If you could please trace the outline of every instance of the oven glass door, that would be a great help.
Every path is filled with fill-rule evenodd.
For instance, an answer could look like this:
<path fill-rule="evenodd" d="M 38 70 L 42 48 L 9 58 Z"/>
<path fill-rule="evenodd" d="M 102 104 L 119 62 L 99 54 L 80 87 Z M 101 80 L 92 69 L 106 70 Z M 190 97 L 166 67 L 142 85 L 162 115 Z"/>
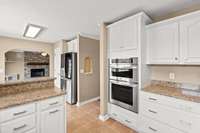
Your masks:
<path fill-rule="evenodd" d="M 131 68 L 112 68 L 112 76 L 115 77 L 129 78 L 132 79 L 133 77 L 133 69 Z"/>
<path fill-rule="evenodd" d="M 124 103 L 128 105 L 133 106 L 133 87 L 126 86 L 113 83 L 111 83 L 111 98 L 114 100 Z"/>

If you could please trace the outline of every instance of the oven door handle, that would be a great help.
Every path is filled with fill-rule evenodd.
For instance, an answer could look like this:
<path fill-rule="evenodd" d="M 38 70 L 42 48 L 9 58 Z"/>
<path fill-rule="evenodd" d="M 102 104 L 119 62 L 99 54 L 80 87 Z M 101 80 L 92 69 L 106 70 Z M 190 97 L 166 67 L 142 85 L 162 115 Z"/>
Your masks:
<path fill-rule="evenodd" d="M 123 86 L 131 87 L 135 88 L 138 87 L 138 84 L 125 84 L 128 82 L 122 82 L 118 81 L 110 80 L 111 85 L 112 83 Z"/>
<path fill-rule="evenodd" d="M 122 67 L 116 66 L 110 66 L 111 69 L 137 69 L 139 67 L 137 66 L 132 66 L 126 67 L 120 66 Z"/>

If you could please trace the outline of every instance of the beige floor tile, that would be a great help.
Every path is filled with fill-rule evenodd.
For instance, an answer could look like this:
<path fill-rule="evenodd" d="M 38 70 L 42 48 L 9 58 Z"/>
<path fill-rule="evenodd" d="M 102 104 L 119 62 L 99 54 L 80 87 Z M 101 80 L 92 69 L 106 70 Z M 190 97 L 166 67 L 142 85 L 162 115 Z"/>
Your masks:
<path fill-rule="evenodd" d="M 104 122 L 100 121 L 98 118 L 98 117 L 100 113 L 100 103 L 98 100 L 97 102 L 93 102 L 82 106 L 80 107 L 74 106 L 76 105 L 71 105 L 67 104 L 67 129 L 68 133 L 136 133 L 135 131 L 121 124 L 114 120 L 110 119 Z"/>

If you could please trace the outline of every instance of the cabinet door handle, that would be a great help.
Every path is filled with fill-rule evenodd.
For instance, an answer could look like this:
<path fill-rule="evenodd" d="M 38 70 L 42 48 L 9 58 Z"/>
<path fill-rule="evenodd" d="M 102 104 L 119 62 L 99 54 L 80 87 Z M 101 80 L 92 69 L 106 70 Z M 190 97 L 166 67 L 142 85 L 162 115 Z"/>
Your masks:
<path fill-rule="evenodd" d="M 157 132 L 157 130 L 151 127 L 148 127 L 149 129 L 155 132 Z"/>
<path fill-rule="evenodd" d="M 152 113 L 157 114 L 157 112 L 149 109 L 148 111 Z"/>
<path fill-rule="evenodd" d="M 155 98 L 149 97 L 149 100 L 156 101 L 158 100 Z"/>
<path fill-rule="evenodd" d="M 175 57 L 175 60 L 178 60 L 178 57 Z"/>
<path fill-rule="evenodd" d="M 13 114 L 14 116 L 21 115 L 27 113 L 27 111 L 21 111 L 23 112 L 18 112 Z"/>
<path fill-rule="evenodd" d="M 12 130 L 16 131 L 20 130 L 28 126 L 25 124 L 23 125 L 15 128 Z"/>
<path fill-rule="evenodd" d="M 58 101 L 56 102 L 48 104 L 52 106 L 53 105 L 54 105 L 58 104 Z"/>
<path fill-rule="evenodd" d="M 117 116 L 117 114 L 113 113 L 112 112 L 113 116 Z"/>
<path fill-rule="evenodd" d="M 49 114 L 54 114 L 60 111 L 58 110 L 53 111 L 49 112 Z"/>
<path fill-rule="evenodd" d="M 124 120 L 126 121 L 125 122 L 130 123 L 132 122 L 128 120 Z"/>

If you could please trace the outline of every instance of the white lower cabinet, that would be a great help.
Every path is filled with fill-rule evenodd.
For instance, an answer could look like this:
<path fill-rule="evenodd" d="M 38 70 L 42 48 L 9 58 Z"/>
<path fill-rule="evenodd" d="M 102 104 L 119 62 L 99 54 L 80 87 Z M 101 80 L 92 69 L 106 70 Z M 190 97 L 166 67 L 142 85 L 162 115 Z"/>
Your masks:
<path fill-rule="evenodd" d="M 63 111 L 64 111 L 64 109 L 61 105 L 60 107 L 58 107 L 44 111 L 41 114 L 41 133 L 64 133 L 64 129 L 65 123 L 64 124 L 65 119 Z"/>
<path fill-rule="evenodd" d="M 182 108 L 185 102 L 186 107 L 188 106 L 188 102 L 183 100 L 176 100 L 178 99 L 158 95 L 157 97 L 155 94 L 147 93 L 141 93 L 140 106 L 140 128 L 138 128 L 145 132 L 143 133 L 150 133 L 152 132 L 147 132 L 147 130 L 153 130 L 158 132 L 163 128 L 168 127 L 170 127 L 165 129 L 170 129 L 167 132 L 174 133 L 180 133 L 178 132 L 187 133 L 197 133 L 200 129 L 199 122 L 200 124 L 200 115 L 196 113 L 193 113 L 194 110 L 197 110 L 199 105 L 195 107 L 193 104 L 196 105 L 198 104 L 190 102 L 191 106 L 190 110 Z M 142 123 L 145 121 L 150 121 L 151 119 L 151 122 L 145 122 L 147 125 L 146 129 Z M 158 125 L 157 128 L 154 123 L 160 123 L 160 130 Z M 170 104 L 172 105 L 166 105 L 168 104 L 166 103 Z M 165 133 L 164 131 L 161 133 Z M 153 99 L 153 100 L 150 99 L 154 98 Z M 170 131 L 171 128 L 172 131 Z"/>
<path fill-rule="evenodd" d="M 27 131 L 35 128 L 36 126 L 36 117 L 34 114 L 29 116 L 24 117 L 11 121 L 1 124 L 1 133 L 23 133 Z"/>
<path fill-rule="evenodd" d="M 59 97 L 51 98 L 39 102 L 28 104 L 6 109 L 4 110 L 0 110 L 0 133 L 66 133 L 66 110 L 64 96 L 57 96 Z"/>
<path fill-rule="evenodd" d="M 140 118 L 139 127 L 139 132 L 142 133 L 183 133 L 183 132 L 177 129 L 171 127 L 165 124 L 163 124 L 157 121 L 150 119 L 146 117 L 142 117 Z"/>
<path fill-rule="evenodd" d="M 37 129 L 35 129 L 31 130 L 24 133 L 37 133 L 36 130 Z"/>
<path fill-rule="evenodd" d="M 110 117 L 129 127 L 133 129 L 136 129 L 137 125 L 137 123 L 138 115 L 133 112 L 130 111 L 115 105 L 109 103 L 108 105 Z"/>

